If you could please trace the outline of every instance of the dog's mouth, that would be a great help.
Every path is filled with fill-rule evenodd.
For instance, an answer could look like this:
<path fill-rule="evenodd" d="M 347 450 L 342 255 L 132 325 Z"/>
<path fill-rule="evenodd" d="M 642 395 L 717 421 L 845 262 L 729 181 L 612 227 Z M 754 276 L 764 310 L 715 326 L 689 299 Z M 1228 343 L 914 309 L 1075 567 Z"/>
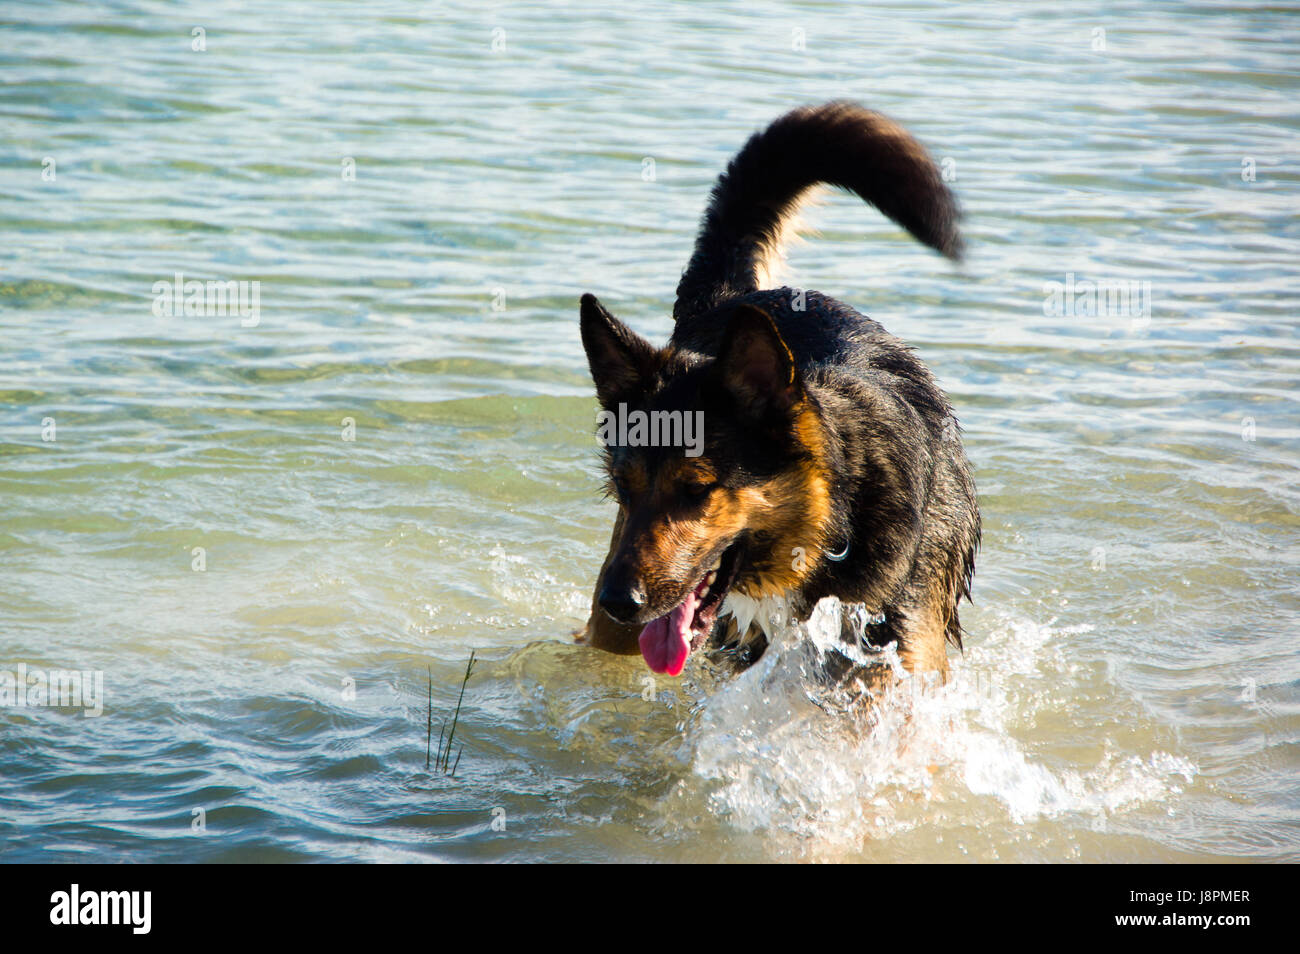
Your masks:
<path fill-rule="evenodd" d="M 666 614 L 653 620 L 644 627 L 639 637 L 639 645 L 645 662 L 652 671 L 676 677 L 681 673 L 691 652 L 698 649 L 711 632 L 727 592 L 735 581 L 740 562 L 741 545 L 737 542 L 728 547 L 699 581 L 686 595 L 680 604 Z"/>

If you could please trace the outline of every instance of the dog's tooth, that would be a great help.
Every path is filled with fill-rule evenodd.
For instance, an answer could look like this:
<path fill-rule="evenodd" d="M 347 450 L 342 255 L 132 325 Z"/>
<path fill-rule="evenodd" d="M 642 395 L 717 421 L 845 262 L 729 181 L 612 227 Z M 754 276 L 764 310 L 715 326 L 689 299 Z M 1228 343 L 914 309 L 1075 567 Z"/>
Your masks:
<path fill-rule="evenodd" d="M 705 577 L 705 583 L 710 586 L 715 582 L 716 578 L 716 571 L 712 571 Z"/>

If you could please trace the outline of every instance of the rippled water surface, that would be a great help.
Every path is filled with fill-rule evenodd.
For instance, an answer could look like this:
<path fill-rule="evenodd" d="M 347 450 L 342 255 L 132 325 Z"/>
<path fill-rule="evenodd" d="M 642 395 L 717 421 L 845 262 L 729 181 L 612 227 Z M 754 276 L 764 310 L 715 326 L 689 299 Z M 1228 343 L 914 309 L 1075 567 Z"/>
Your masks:
<path fill-rule="evenodd" d="M 1083 13 L 1046 4 L 632 3 L 100 4 L 0 3 L 0 668 L 102 670 L 107 701 L 98 719 L 68 709 L 0 708 L 0 857 L 9 860 L 606 860 L 1123 861 L 1300 860 L 1300 686 L 1297 483 L 1299 14 L 1285 5 L 1100 3 Z M 967 210 L 968 264 L 955 270 L 857 201 L 834 195 L 809 216 L 819 233 L 791 253 L 789 282 L 846 299 L 913 344 L 953 396 L 976 470 L 986 525 L 966 648 L 942 692 L 901 693 L 866 726 L 818 706 L 804 670 L 821 635 L 816 619 L 735 681 L 719 680 L 696 661 L 683 679 L 646 683 L 643 663 L 574 647 L 613 511 L 598 493 L 591 390 L 577 333 L 577 296 L 591 290 L 645 335 L 666 339 L 673 293 L 711 180 L 748 133 L 793 105 L 847 96 L 901 119 L 942 159 Z M 155 314 L 153 287 L 184 278 L 261 282 L 258 316 Z M 1149 296 L 1149 314 L 1057 312 L 1045 290 L 1072 281 L 1132 281 Z M 470 651 L 455 777 L 425 770 L 430 681 L 435 733 L 455 704 Z"/>

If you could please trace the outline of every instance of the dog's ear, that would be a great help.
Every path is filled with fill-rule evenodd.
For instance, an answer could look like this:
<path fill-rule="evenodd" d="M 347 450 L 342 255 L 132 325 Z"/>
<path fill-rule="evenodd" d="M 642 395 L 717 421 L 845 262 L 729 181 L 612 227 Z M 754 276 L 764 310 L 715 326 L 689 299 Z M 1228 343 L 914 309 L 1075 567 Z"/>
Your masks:
<path fill-rule="evenodd" d="M 800 397 L 801 387 L 793 356 L 769 315 L 756 307 L 742 304 L 732 314 L 720 348 L 716 367 L 721 383 L 735 398 L 741 408 L 757 417 L 765 416 L 769 411 L 785 412 L 789 410 Z"/>
<path fill-rule="evenodd" d="M 652 371 L 656 348 L 607 311 L 593 295 L 586 294 L 581 297 L 580 318 L 581 336 L 599 401 L 603 407 L 609 408 L 635 394 L 648 380 Z"/>

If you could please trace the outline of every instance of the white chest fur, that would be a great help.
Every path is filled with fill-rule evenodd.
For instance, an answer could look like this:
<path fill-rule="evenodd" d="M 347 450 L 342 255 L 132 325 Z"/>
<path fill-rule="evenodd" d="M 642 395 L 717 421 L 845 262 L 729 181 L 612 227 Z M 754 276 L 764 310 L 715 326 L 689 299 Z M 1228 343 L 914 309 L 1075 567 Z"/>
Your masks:
<path fill-rule="evenodd" d="M 766 596 L 759 599 L 735 592 L 729 592 L 726 597 L 721 608 L 721 615 L 731 614 L 737 624 L 742 644 L 754 635 L 750 633 L 751 627 L 756 626 L 770 640 L 791 622 L 790 599 L 786 595 Z"/>

